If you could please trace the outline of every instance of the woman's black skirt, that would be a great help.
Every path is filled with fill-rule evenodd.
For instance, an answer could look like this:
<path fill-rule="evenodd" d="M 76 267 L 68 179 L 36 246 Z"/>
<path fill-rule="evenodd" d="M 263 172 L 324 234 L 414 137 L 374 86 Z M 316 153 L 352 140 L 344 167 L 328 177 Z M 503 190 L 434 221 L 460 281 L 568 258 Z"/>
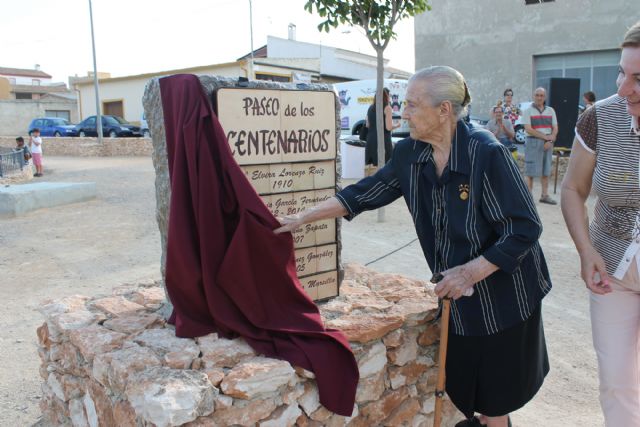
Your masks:
<path fill-rule="evenodd" d="M 449 333 L 448 350 L 446 364 L 446 391 L 457 408 L 469 418 L 476 412 L 488 416 L 502 416 L 517 410 L 530 401 L 540 388 L 549 369 L 549 365 L 541 315 L 541 303 L 527 320 L 496 334 L 485 336 L 460 336 Z"/>

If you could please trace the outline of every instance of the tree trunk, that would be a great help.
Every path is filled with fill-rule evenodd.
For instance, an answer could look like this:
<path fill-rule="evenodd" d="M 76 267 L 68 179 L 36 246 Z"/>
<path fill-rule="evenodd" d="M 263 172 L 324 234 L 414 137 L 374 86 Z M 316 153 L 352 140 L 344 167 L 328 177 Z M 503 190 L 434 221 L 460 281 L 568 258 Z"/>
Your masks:
<path fill-rule="evenodd" d="M 381 169 L 385 163 L 385 147 L 384 134 L 385 126 L 383 102 L 384 72 L 384 64 L 383 57 L 384 49 L 381 47 L 376 47 L 377 59 L 377 78 L 376 101 L 376 113 L 377 143 L 378 169 Z M 378 222 L 385 222 L 385 207 L 378 208 Z"/>

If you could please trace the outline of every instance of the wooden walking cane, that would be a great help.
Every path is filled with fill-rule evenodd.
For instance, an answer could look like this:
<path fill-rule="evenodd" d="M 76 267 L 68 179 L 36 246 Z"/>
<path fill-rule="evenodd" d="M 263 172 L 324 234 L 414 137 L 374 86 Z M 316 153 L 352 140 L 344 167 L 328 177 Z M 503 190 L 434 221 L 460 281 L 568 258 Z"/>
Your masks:
<path fill-rule="evenodd" d="M 439 342 L 438 371 L 435 395 L 434 427 L 440 427 L 442 418 L 442 405 L 445 389 L 445 372 L 448 341 L 449 318 L 450 314 L 450 299 L 446 297 L 443 301 L 441 320 L 440 343 Z"/>
<path fill-rule="evenodd" d="M 441 313 L 441 324 L 439 350 L 438 363 L 438 373 L 435 394 L 434 422 L 433 427 L 440 427 L 442 419 L 442 406 L 445 389 L 445 373 L 448 342 L 448 335 L 450 311 L 450 298 L 444 298 Z M 441 281 L 444 277 L 441 273 L 436 273 L 429 281 L 435 284 Z M 474 290 L 471 288 L 466 290 L 463 296 L 471 296 Z"/>

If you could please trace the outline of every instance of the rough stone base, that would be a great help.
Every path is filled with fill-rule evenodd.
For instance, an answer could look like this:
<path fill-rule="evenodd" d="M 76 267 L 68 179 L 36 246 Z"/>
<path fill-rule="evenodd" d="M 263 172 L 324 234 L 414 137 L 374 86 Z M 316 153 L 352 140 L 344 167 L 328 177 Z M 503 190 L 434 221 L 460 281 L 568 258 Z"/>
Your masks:
<path fill-rule="evenodd" d="M 285 362 L 256 355 L 243 339 L 225 340 L 213 334 L 195 339 L 176 338 L 172 327 L 156 314 L 164 299 L 164 290 L 156 283 L 119 286 L 111 296 L 93 298 L 74 296 L 44 303 L 39 309 L 47 320 L 38 330 L 43 396 L 41 404 L 45 424 L 70 426 L 228 426 L 232 425 L 268 427 L 297 426 L 431 426 L 433 422 L 434 390 L 437 373 L 437 343 L 440 326 L 432 321 L 437 309 L 432 289 L 428 284 L 397 275 L 379 274 L 358 265 L 347 265 L 341 291 L 343 295 L 321 305 L 321 312 L 327 326 L 341 329 L 349 339 L 358 362 L 361 377 L 352 416 L 344 417 L 333 414 L 320 405 L 314 374 Z M 462 417 L 446 399 L 443 426 L 452 426 Z"/>
<path fill-rule="evenodd" d="M 86 183 L 61 183 L 39 182 L 19 185 L 7 185 L 0 188 L 0 217 L 14 217 L 38 209 L 79 202 L 91 200 L 96 197 L 96 186 L 94 182 Z"/>

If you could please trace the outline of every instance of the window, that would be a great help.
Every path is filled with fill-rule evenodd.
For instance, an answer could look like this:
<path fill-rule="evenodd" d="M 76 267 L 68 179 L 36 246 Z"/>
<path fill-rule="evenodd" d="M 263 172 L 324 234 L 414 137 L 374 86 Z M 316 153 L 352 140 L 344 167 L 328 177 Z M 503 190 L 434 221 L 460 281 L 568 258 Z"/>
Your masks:
<path fill-rule="evenodd" d="M 542 3 L 553 2 L 556 0 L 525 0 L 525 5 L 537 4 Z"/>
<path fill-rule="evenodd" d="M 583 104 L 582 93 L 593 90 L 598 99 L 603 99 L 614 94 L 618 90 L 615 83 L 620 56 L 620 51 L 616 50 L 605 51 L 539 56 L 535 58 L 535 86 L 549 89 L 550 78 L 555 77 L 580 78 L 580 97 L 578 103 Z"/>
<path fill-rule="evenodd" d="M 256 80 L 263 80 L 279 82 L 289 82 L 291 81 L 291 77 L 287 75 L 270 74 L 264 73 L 256 73 Z"/>
<path fill-rule="evenodd" d="M 103 114 L 107 115 L 111 115 L 120 117 L 124 116 L 123 100 L 114 100 L 112 101 L 107 101 L 103 102 Z"/>
<path fill-rule="evenodd" d="M 15 99 L 20 100 L 29 100 L 33 99 L 32 94 L 30 93 L 15 93 Z"/>
<path fill-rule="evenodd" d="M 68 121 L 70 121 L 70 111 L 68 110 L 45 110 L 45 114 L 44 115 L 48 117 L 56 117 L 64 119 Z"/>
<path fill-rule="evenodd" d="M 39 79 L 32 79 L 32 85 L 36 86 L 40 86 L 40 82 L 41 83 Z"/>

